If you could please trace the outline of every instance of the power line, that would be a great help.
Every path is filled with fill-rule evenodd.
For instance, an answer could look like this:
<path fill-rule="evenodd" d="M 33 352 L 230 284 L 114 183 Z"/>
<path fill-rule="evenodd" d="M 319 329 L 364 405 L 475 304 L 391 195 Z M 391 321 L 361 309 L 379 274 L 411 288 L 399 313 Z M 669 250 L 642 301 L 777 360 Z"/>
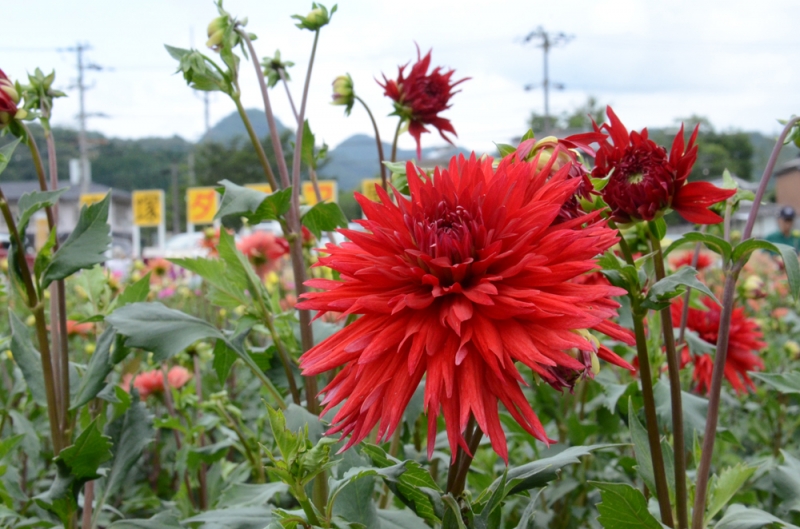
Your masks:
<path fill-rule="evenodd" d="M 544 131 L 545 135 L 549 135 L 550 125 L 549 96 L 550 82 L 548 68 L 548 59 L 550 48 L 566 44 L 575 37 L 561 32 L 552 34 L 548 32 L 540 25 L 538 28 L 527 35 L 524 39 L 523 43 L 528 43 L 532 41 L 538 41 L 537 47 L 543 48 L 543 80 L 542 84 L 544 95 Z M 565 85 L 559 83 L 555 83 L 552 88 L 563 90 Z M 529 90 L 534 89 L 534 85 L 527 85 L 524 89 Z"/>

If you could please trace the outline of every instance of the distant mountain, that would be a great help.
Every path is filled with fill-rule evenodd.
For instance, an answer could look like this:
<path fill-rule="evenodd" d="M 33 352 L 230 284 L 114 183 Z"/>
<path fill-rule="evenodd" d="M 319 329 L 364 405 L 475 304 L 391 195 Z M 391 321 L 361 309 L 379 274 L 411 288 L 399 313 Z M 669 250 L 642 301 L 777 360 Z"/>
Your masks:
<path fill-rule="evenodd" d="M 238 137 L 242 137 L 247 138 L 247 132 L 238 113 L 233 112 L 221 120 L 216 124 L 201 138 L 200 142 L 208 141 L 227 144 Z M 268 136 L 270 133 L 265 114 L 263 110 L 252 108 L 245 111 L 258 138 L 262 139 Z M 279 134 L 281 134 L 288 129 L 276 117 L 276 124 Z"/>
<path fill-rule="evenodd" d="M 328 153 L 327 162 L 318 170 L 319 177 L 338 180 L 339 190 L 348 190 L 360 188 L 362 179 L 378 177 L 380 173 L 377 145 L 374 138 L 365 134 L 357 134 L 348 138 Z M 431 147 L 422 149 L 422 158 L 421 165 L 425 166 L 441 164 L 453 156 L 462 153 L 468 156 L 469 152 L 464 148 L 447 145 L 443 147 Z M 416 150 L 411 150 L 398 149 L 397 160 L 416 160 Z M 384 158 L 391 158 L 391 145 L 383 142 Z"/>

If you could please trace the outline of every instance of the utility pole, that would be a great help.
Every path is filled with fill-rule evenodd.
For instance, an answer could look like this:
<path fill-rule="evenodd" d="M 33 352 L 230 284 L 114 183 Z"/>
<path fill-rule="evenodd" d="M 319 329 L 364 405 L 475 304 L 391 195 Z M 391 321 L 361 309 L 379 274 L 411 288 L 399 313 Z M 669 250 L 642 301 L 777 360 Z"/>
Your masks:
<path fill-rule="evenodd" d="M 524 43 L 528 43 L 535 40 L 539 42 L 535 45 L 543 49 L 543 80 L 542 84 L 544 95 L 544 101 L 545 135 L 549 135 L 550 129 L 549 92 L 550 86 L 548 57 L 551 48 L 566 44 L 575 37 L 561 32 L 554 34 L 547 32 L 541 25 L 538 28 L 527 35 L 524 39 Z M 560 83 L 554 83 L 553 88 L 561 90 L 565 87 Z M 534 85 L 526 85 L 524 89 L 529 90 L 534 89 Z"/>
<path fill-rule="evenodd" d="M 87 87 L 85 83 L 85 70 L 103 71 L 103 67 L 93 63 L 85 63 L 84 58 L 84 53 L 90 50 L 91 46 L 87 44 L 78 43 L 75 47 L 67 48 L 63 51 L 75 52 L 77 57 L 77 65 L 78 75 L 76 88 L 78 89 L 79 95 L 79 112 L 78 116 L 79 126 L 78 140 L 79 146 L 80 166 L 80 185 L 82 194 L 88 193 L 91 176 L 88 155 L 88 144 L 86 136 L 86 118 L 93 116 L 103 116 L 103 114 L 87 114 L 85 107 L 85 92 L 91 87 Z"/>

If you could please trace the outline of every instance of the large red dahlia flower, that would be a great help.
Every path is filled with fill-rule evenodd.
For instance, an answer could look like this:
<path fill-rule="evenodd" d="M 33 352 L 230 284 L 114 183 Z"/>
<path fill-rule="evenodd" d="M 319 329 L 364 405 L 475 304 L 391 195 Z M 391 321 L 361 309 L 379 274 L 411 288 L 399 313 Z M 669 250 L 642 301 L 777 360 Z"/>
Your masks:
<path fill-rule="evenodd" d="M 395 110 L 393 114 L 409 121 L 409 132 L 416 141 L 417 147 L 417 158 L 421 158 L 421 134 L 429 132 L 425 125 L 431 125 L 438 130 L 442 138 L 452 144 L 452 142 L 444 133 L 448 132 L 458 136 L 450 121 L 437 115 L 451 106 L 449 102 L 454 93 L 452 88 L 469 79 L 468 77 L 451 83 L 453 70 L 444 72 L 440 66 L 427 73 L 431 60 L 431 51 L 421 58 L 418 47 L 418 60 L 411 68 L 407 76 L 404 72 L 407 65 L 399 67 L 397 80 L 390 80 L 383 75 L 384 83 L 377 82 L 385 90 L 384 94 L 394 101 Z"/>
<path fill-rule="evenodd" d="M 737 393 L 745 392 L 749 388 L 754 389 L 754 385 L 747 372 L 764 368 L 764 363 L 756 353 L 766 346 L 756 323 L 745 315 L 744 308 L 735 308 L 732 314 L 727 355 L 724 372 L 725 376 Z M 690 307 L 687 328 L 696 332 L 701 339 L 713 345 L 717 343 L 721 313 L 721 307 L 708 297 L 702 299 L 707 311 Z M 713 357 L 708 354 L 690 354 L 686 347 L 682 354 L 682 364 L 686 366 L 690 361 L 694 366 L 693 379 L 696 385 L 695 390 L 700 393 L 709 393 L 713 368 Z M 672 304 L 671 309 L 673 321 L 680 321 L 683 308 L 683 297 L 678 297 Z"/>
<path fill-rule="evenodd" d="M 631 365 L 597 342 L 586 330 L 593 329 L 632 344 L 631 333 L 609 321 L 619 305 L 611 298 L 626 292 L 610 285 L 576 285 L 571 280 L 597 267 L 595 257 L 616 243 L 617 235 L 593 214 L 555 224 L 563 204 L 574 194 L 581 180 L 568 178 L 568 165 L 553 175 L 528 162 L 514 163 L 505 158 L 494 171 L 490 157 L 479 161 L 473 155 L 468 161 L 462 156 L 452 159 L 448 169 L 436 170 L 432 179 L 409 163 L 407 167 L 410 199 L 396 193 L 397 204 L 379 187 L 380 204 L 360 195 L 356 197 L 368 220 L 360 221 L 367 232 L 341 230 L 352 242 L 327 246 L 328 255 L 318 263 L 340 272 L 341 281 L 314 279 L 306 284 L 324 291 L 305 294 L 298 308 L 364 315 L 303 355 L 299 363 L 305 375 L 315 375 L 335 368 L 342 368 L 324 390 L 326 411 L 346 400 L 335 416 L 330 432 L 351 436 L 346 448 L 362 440 L 379 423 L 378 438 L 388 439 L 400 423 L 403 412 L 422 378 L 426 377 L 424 403 L 428 418 L 428 452 L 432 453 L 438 414 L 443 410 L 449 442 L 454 456 L 458 445 L 467 450 L 464 433 L 471 414 L 500 457 L 507 460 L 507 447 L 498 414 L 499 401 L 526 431 L 541 441 L 549 442 L 542 425 L 520 389 L 525 382 L 515 363 L 525 365 L 554 387 L 570 389 L 581 376 L 591 376 L 598 357 L 631 370 Z"/>
<path fill-rule="evenodd" d="M 597 132 L 604 130 L 609 134 L 601 144 L 596 157 L 596 166 L 592 173 L 595 178 L 609 177 L 607 185 L 602 190 L 603 198 L 611 209 L 613 220 L 624 223 L 640 220 L 653 220 L 669 208 L 673 209 L 690 222 L 697 224 L 713 224 L 723 221 L 721 217 L 707 208 L 713 204 L 725 200 L 735 194 L 735 190 L 723 190 L 707 182 L 686 182 L 697 155 L 696 141 L 698 128 L 693 131 L 688 144 L 684 146 L 683 125 L 674 140 L 668 156 L 666 150 L 648 138 L 648 132 L 646 128 L 639 132 L 629 132 L 609 106 L 608 109 L 609 123 L 600 126 L 594 125 Z"/>

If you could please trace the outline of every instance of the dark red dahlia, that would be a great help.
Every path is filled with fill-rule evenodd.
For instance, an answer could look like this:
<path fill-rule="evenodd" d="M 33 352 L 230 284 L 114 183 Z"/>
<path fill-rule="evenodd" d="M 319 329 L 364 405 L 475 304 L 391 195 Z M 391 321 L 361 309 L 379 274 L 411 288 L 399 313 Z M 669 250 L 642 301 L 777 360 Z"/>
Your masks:
<path fill-rule="evenodd" d="M 608 182 L 602 191 L 603 198 L 611 209 L 612 219 L 621 223 L 656 219 L 668 209 L 673 209 L 690 222 L 697 224 L 716 224 L 723 218 L 708 209 L 713 204 L 725 200 L 735 194 L 735 190 L 723 190 L 707 182 L 686 182 L 697 155 L 696 141 L 698 128 L 694 129 L 688 144 L 684 146 L 683 125 L 675 138 L 669 156 L 666 150 L 648 138 L 648 132 L 646 128 L 640 132 L 629 132 L 610 107 L 607 107 L 609 122 L 599 127 L 595 124 L 596 131 L 605 130 L 608 134 L 597 152 L 595 168 L 592 173 L 595 178 L 608 178 Z"/>
<path fill-rule="evenodd" d="M 18 109 L 17 105 L 20 101 L 20 97 L 14 85 L 2 70 L 0 70 L 0 130 L 16 117 L 25 117 L 17 115 L 20 113 L 25 114 L 25 112 Z"/>
<path fill-rule="evenodd" d="M 595 257 L 614 245 L 618 237 L 594 213 L 561 223 L 554 222 L 564 203 L 572 197 L 581 181 L 569 178 L 568 165 L 555 174 L 538 170 L 533 163 L 502 160 L 495 171 L 489 158 L 478 161 L 474 155 L 468 160 L 461 156 L 452 159 L 448 169 L 436 170 L 432 179 L 409 163 L 407 168 L 410 199 L 395 193 L 397 204 L 378 185 L 379 203 L 356 195 L 367 219 L 360 222 L 367 232 L 341 230 L 352 242 L 327 246 L 328 255 L 318 262 L 339 272 L 341 281 L 313 279 L 307 285 L 324 291 L 305 294 L 298 308 L 363 316 L 301 356 L 300 366 L 305 376 L 342 368 L 324 390 L 326 411 L 341 404 L 329 432 L 351 436 L 346 448 L 364 439 L 377 424 L 379 440 L 389 438 L 400 423 L 409 399 L 425 377 L 424 405 L 429 421 L 428 451 L 433 450 L 438 414 L 443 411 L 451 449 L 466 448 L 464 432 L 471 415 L 490 439 L 496 452 L 507 460 L 507 448 L 497 409 L 500 402 L 525 430 L 544 443 L 550 441 L 520 388 L 526 384 L 517 364 L 526 366 L 554 387 L 570 389 L 579 377 L 593 375 L 599 358 L 629 369 L 630 365 L 598 342 L 587 332 L 590 328 L 631 344 L 632 334 L 611 321 L 619 305 L 611 298 L 626 292 L 610 285 L 576 285 L 571 280 L 597 268 Z"/>
<path fill-rule="evenodd" d="M 729 335 L 729 342 L 724 373 L 726 378 L 738 393 L 744 392 L 749 388 L 754 389 L 754 385 L 747 373 L 764 367 L 763 361 L 756 353 L 766 346 L 756 323 L 745 316 L 744 309 L 740 307 L 733 310 Z M 721 313 L 721 307 L 711 299 L 706 297 L 702 301 L 707 310 L 703 310 L 690 307 L 687 328 L 697 333 L 701 339 L 713 345 L 717 343 Z M 710 388 L 713 368 L 713 357 L 708 354 L 691 354 L 687 346 L 682 353 L 682 361 L 684 365 L 690 363 L 694 365 L 693 378 L 696 384 L 695 390 L 700 393 L 708 393 Z M 683 301 L 680 296 L 673 303 L 671 307 L 673 321 L 680 321 L 683 308 Z"/>
<path fill-rule="evenodd" d="M 437 115 L 451 106 L 450 100 L 455 93 L 452 88 L 470 78 L 466 78 L 453 82 L 451 80 L 454 70 L 443 71 L 441 67 L 437 67 L 427 74 L 431 60 L 431 51 L 421 58 L 418 47 L 418 61 L 411 68 L 406 77 L 405 70 L 408 65 L 399 67 L 397 80 L 390 80 L 383 75 L 384 83 L 377 82 L 385 90 L 384 94 L 394 101 L 395 112 L 393 114 L 409 121 L 408 131 L 415 138 L 417 146 L 417 158 L 421 158 L 421 134 L 429 132 L 425 125 L 430 125 L 437 129 L 443 139 L 452 144 L 452 141 L 444 134 L 447 132 L 457 136 L 456 132 L 450 121 Z"/>

